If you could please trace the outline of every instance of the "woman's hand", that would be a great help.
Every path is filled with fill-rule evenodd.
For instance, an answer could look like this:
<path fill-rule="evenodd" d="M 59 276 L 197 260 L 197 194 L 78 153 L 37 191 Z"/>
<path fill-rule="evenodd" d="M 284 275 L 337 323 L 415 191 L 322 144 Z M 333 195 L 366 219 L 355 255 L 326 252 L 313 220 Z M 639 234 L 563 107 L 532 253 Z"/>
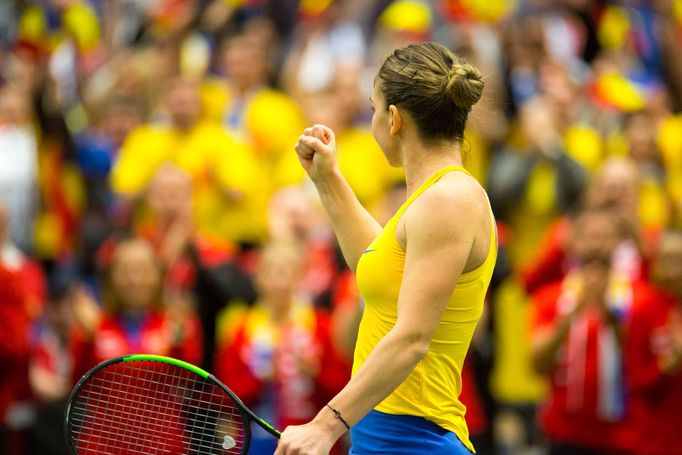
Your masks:
<path fill-rule="evenodd" d="M 309 177 L 315 182 L 325 178 L 325 176 L 333 172 L 336 167 L 336 161 L 335 157 L 336 151 L 335 137 L 333 131 L 326 126 L 317 124 L 312 127 L 305 129 L 303 135 L 301 135 L 295 147 L 299 160 Z"/>
<path fill-rule="evenodd" d="M 274 455 L 328 455 L 336 440 L 329 429 L 315 420 L 307 424 L 298 426 L 289 426 L 283 431 L 277 448 Z"/>
<path fill-rule="evenodd" d="M 168 290 L 164 291 L 165 313 L 171 341 L 173 346 L 181 346 L 186 339 L 187 335 L 187 323 L 191 315 L 191 304 L 188 296 L 181 291 L 177 290 Z"/>
<path fill-rule="evenodd" d="M 166 270 L 172 267 L 183 255 L 187 250 L 193 241 L 194 227 L 191 212 L 187 212 L 183 210 L 174 219 L 166 232 L 159 249 L 159 255 L 162 263 Z"/>
<path fill-rule="evenodd" d="M 588 307 L 594 307 L 604 312 L 609 312 L 606 305 L 610 271 L 608 263 L 596 260 L 592 260 L 582 265 L 581 274 L 583 281 L 582 289 L 578 296 L 578 303 L 575 312 L 580 312 Z"/>

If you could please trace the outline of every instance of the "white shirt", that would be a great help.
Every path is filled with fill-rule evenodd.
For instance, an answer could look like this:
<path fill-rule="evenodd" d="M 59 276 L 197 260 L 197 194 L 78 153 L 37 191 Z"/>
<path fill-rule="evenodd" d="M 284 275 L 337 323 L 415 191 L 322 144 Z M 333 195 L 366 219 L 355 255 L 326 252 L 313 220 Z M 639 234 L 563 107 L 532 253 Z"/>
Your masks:
<path fill-rule="evenodd" d="M 32 129 L 13 125 L 0 125 L 0 201 L 5 204 L 8 213 L 9 229 L 9 236 L 13 243 L 23 248 L 29 248 L 32 242 L 33 226 L 37 209 L 37 148 L 35 135 Z"/>

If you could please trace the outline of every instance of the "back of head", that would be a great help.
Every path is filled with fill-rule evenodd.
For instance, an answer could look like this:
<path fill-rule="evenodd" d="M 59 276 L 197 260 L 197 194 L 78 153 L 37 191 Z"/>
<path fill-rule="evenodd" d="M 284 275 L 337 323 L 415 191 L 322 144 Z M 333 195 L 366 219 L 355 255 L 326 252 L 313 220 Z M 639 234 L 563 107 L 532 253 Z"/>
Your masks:
<path fill-rule="evenodd" d="M 386 107 L 392 105 L 407 110 L 416 123 L 423 140 L 452 139 L 462 140 L 467 117 L 472 107 L 481 97 L 485 83 L 479 70 L 456 56 L 443 45 L 436 43 L 415 44 L 396 50 L 386 59 L 377 76 Z"/>

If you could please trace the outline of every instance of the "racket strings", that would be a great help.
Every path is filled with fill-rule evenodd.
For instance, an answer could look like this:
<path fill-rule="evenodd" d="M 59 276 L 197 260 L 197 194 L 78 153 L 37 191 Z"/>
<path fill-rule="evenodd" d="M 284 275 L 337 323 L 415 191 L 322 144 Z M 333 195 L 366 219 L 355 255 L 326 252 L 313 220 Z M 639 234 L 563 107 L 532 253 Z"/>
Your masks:
<path fill-rule="evenodd" d="M 132 397 L 124 398 L 123 403 L 119 403 L 119 406 L 128 407 L 139 404 L 144 416 L 148 418 L 159 411 L 168 412 L 159 404 L 163 401 L 158 396 L 160 382 L 154 380 L 154 387 L 148 391 L 146 390 L 134 390 L 141 388 L 138 386 L 133 387 L 133 383 L 126 383 Z M 201 419 L 202 413 L 196 413 L 190 416 L 185 415 L 183 420 L 192 422 L 192 427 L 191 435 L 194 435 L 193 439 L 199 437 L 199 441 L 194 441 L 199 450 L 206 448 L 205 442 L 207 435 L 206 431 L 202 430 L 206 428 L 207 418 Z M 153 419 L 148 422 L 147 427 L 143 427 L 138 423 L 136 426 L 134 420 L 128 430 L 137 431 L 148 430 L 163 435 L 163 430 L 168 420 L 155 423 Z M 107 381 L 102 381 L 104 387 L 112 388 L 112 380 Z M 115 417 L 120 419 L 118 407 L 114 406 L 113 413 Z M 140 439 L 133 435 L 128 442 L 129 447 L 133 445 L 134 439 Z M 167 430 L 169 434 L 177 434 L 177 427 L 173 432 L 171 428 Z M 206 404 L 214 404 L 206 400 L 198 400 Z M 129 381 L 127 375 L 122 381 Z M 111 408 L 112 399 L 107 402 Z M 151 392 L 150 395 L 142 395 L 146 392 Z M 149 396 L 154 400 L 144 399 Z M 198 408 L 196 405 L 192 406 L 190 402 L 190 407 Z M 109 435 L 116 437 L 120 439 L 119 435 Z M 100 410 L 100 420 L 103 420 Z M 123 433 L 126 437 L 132 435 Z M 103 399 L 100 395 L 97 399 Z M 144 452 L 148 452 L 147 447 Z M 181 411 L 188 412 L 186 409 Z M 119 430 L 124 427 L 120 426 Z"/>
<path fill-rule="evenodd" d="M 100 370 L 81 387 L 71 407 L 70 420 L 70 430 L 79 455 L 102 454 L 121 455 L 132 454 L 184 454 L 201 455 L 206 454 L 229 455 L 242 453 L 245 443 L 245 430 L 243 417 L 232 398 L 216 385 L 179 366 L 165 363 L 144 360 L 140 361 L 115 363 Z"/>

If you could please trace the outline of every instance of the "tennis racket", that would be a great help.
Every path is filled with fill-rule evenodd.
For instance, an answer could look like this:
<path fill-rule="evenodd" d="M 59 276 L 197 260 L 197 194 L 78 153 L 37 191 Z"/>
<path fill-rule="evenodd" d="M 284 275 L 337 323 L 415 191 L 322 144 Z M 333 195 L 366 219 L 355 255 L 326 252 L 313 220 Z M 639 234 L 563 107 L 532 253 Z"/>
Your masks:
<path fill-rule="evenodd" d="M 81 378 L 70 395 L 65 417 L 67 442 L 74 455 L 153 455 L 157 454 L 176 455 L 227 455 L 247 453 L 251 437 L 250 422 L 255 422 L 274 437 L 279 438 L 280 432 L 248 409 L 234 393 L 211 374 L 191 364 L 172 358 L 153 355 L 128 355 L 107 360 L 99 364 Z"/>

